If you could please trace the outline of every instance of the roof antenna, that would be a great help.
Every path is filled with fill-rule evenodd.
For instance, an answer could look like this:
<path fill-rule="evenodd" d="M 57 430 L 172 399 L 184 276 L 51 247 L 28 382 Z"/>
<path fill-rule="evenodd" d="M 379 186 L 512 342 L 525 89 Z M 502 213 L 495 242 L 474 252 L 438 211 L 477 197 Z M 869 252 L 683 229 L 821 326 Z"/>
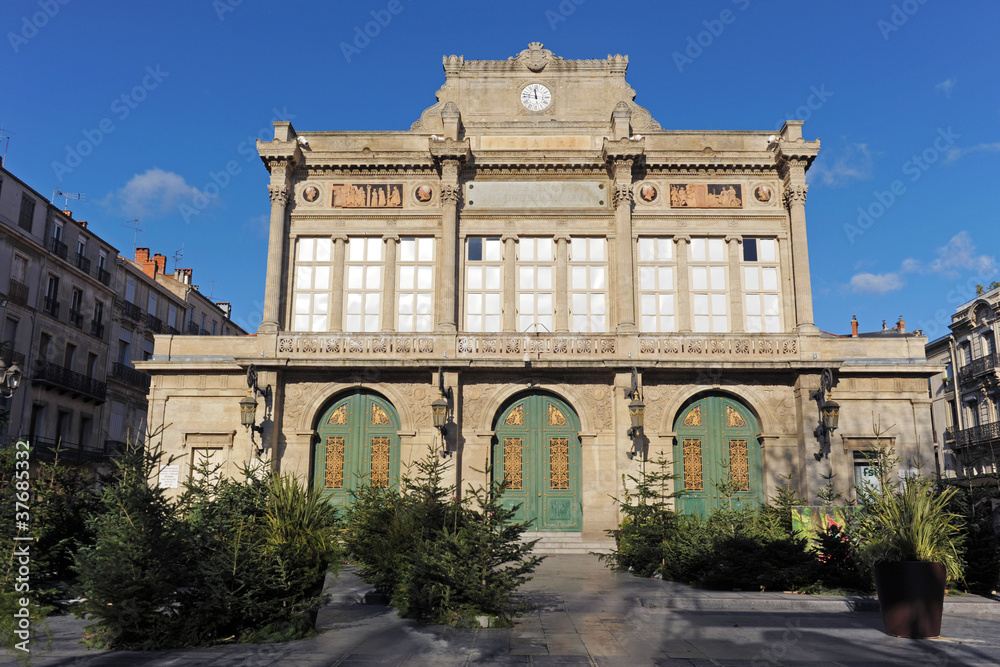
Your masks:
<path fill-rule="evenodd" d="M 133 250 L 132 256 L 134 259 L 137 246 L 137 234 L 145 230 L 139 227 L 139 218 L 137 218 L 126 222 L 121 225 L 127 227 L 134 229 Z"/>
<path fill-rule="evenodd" d="M 64 197 L 64 205 L 62 210 L 68 210 L 68 199 L 82 200 L 86 198 L 86 195 L 82 193 L 68 193 L 59 189 L 53 190 L 52 203 L 54 204 L 57 197 Z"/>
<path fill-rule="evenodd" d="M 0 142 L 5 140 L 2 160 L 0 160 L 0 166 L 6 166 L 7 152 L 11 137 L 15 133 L 5 129 L 2 123 L 0 123 Z"/>
<path fill-rule="evenodd" d="M 180 260 L 183 258 L 184 250 L 184 245 L 182 242 L 182 247 L 174 253 L 173 257 L 174 263 L 174 272 L 176 273 Z"/>

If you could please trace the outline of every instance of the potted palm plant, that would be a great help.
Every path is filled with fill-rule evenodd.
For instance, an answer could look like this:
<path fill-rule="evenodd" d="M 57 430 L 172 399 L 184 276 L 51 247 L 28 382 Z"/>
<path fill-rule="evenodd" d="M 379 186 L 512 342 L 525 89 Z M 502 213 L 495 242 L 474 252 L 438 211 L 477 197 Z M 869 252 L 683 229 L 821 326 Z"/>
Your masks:
<path fill-rule="evenodd" d="M 910 475 L 897 484 L 891 476 L 899 460 L 888 449 L 878 449 L 868 462 L 875 470 L 878 485 L 863 485 L 858 488 L 858 501 L 863 506 L 857 518 L 857 538 L 861 556 L 872 568 L 881 610 L 887 633 L 898 637 L 919 638 L 940 636 L 946 581 L 962 578 L 962 565 L 959 552 L 962 537 L 963 519 L 949 510 L 949 503 L 956 489 L 938 489 L 934 481 L 918 475 Z"/>

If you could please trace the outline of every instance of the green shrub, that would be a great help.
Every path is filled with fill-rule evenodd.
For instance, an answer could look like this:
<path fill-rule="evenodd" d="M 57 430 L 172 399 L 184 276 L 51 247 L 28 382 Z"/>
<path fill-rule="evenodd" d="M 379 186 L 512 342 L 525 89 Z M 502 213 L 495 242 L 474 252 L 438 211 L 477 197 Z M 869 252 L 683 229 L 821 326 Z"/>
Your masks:
<path fill-rule="evenodd" d="M 996 590 L 1000 581 L 1000 543 L 993 524 L 993 511 L 991 499 L 998 493 L 992 487 L 968 487 L 958 489 L 952 499 L 951 508 L 953 512 L 965 518 L 964 541 L 961 556 L 966 565 L 965 572 L 965 588 L 970 592 L 982 595 L 989 595 Z"/>

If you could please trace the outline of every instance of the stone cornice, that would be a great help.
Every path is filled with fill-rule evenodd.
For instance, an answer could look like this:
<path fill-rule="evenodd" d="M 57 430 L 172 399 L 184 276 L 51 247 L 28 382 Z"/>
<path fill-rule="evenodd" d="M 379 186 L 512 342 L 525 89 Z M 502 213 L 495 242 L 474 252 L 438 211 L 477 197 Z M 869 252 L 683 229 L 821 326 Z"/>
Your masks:
<path fill-rule="evenodd" d="M 626 138 L 617 141 L 605 138 L 603 141 L 602 154 L 604 162 L 612 162 L 618 160 L 631 160 L 636 161 L 645 154 L 645 139 L 635 139 Z"/>
<path fill-rule="evenodd" d="M 435 161 L 454 160 L 462 162 L 468 161 L 471 156 L 471 145 L 468 138 L 463 140 L 437 139 L 431 138 L 429 141 L 429 151 L 430 155 Z"/>

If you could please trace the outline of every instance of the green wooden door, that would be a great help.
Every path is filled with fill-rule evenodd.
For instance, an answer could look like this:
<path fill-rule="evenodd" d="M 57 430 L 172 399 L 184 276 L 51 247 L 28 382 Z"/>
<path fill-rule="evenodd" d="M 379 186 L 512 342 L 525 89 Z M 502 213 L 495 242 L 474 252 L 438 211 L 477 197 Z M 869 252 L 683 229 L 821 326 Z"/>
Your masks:
<path fill-rule="evenodd" d="M 732 399 L 720 396 L 709 396 L 696 401 L 680 414 L 675 425 L 674 467 L 678 485 L 683 491 L 676 504 L 680 511 L 705 517 L 713 509 L 729 502 L 724 484 L 730 484 L 733 507 L 762 504 L 764 496 L 761 451 L 758 438 L 759 430 L 755 417 L 744 405 Z"/>
<path fill-rule="evenodd" d="M 530 395 L 517 401 L 505 410 L 498 421 L 497 436 L 493 455 L 495 480 L 506 479 L 509 484 L 504 496 L 504 506 L 521 505 L 515 518 L 519 521 L 533 521 L 531 529 L 541 531 L 582 531 L 581 473 L 582 467 L 577 414 L 564 402 L 548 395 Z"/>
<path fill-rule="evenodd" d="M 330 503 L 345 506 L 351 501 L 351 492 L 369 484 L 381 487 L 394 487 L 398 483 L 400 462 L 398 429 L 399 425 L 398 415 L 390 403 L 381 397 L 359 392 L 336 401 L 323 415 L 318 425 L 319 440 L 315 447 L 313 461 L 313 487 L 323 490 Z"/>

